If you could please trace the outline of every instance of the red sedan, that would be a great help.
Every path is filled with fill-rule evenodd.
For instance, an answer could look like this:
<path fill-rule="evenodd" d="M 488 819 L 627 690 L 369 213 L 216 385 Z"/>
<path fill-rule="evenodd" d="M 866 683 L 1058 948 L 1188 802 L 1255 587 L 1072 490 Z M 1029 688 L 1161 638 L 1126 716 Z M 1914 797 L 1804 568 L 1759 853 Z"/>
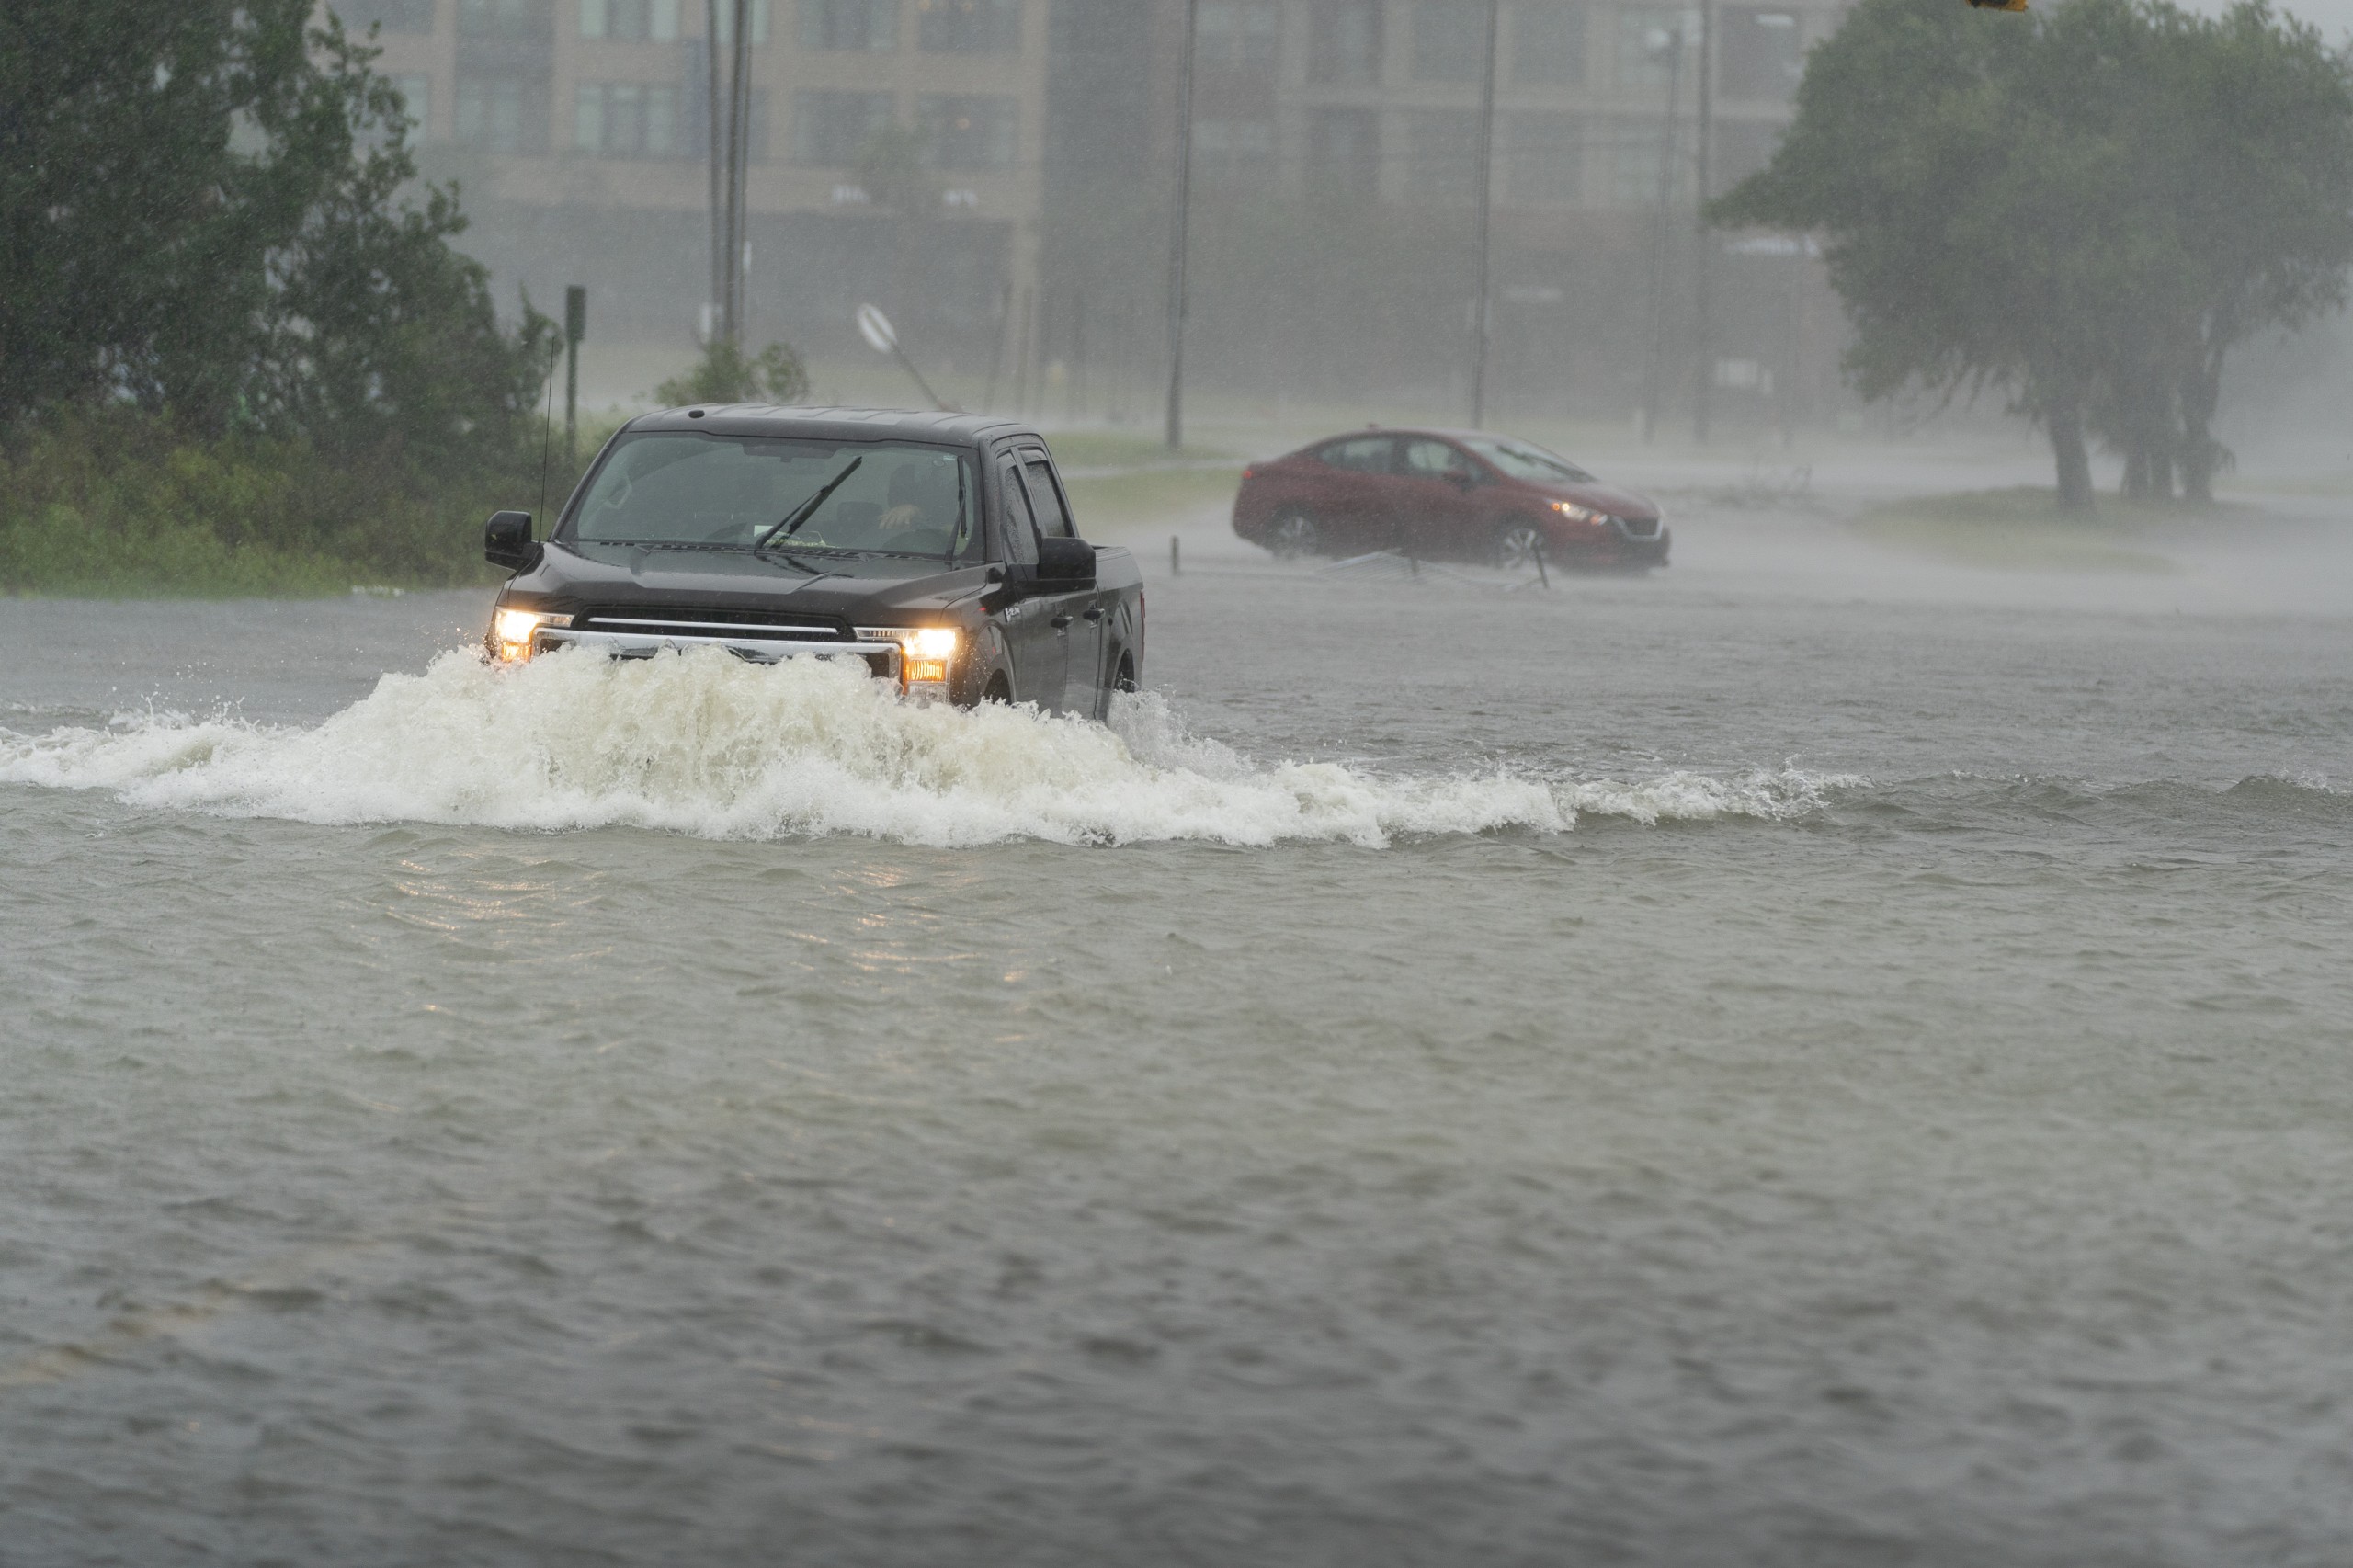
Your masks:
<path fill-rule="evenodd" d="M 1422 557 L 1480 561 L 1512 568 L 1531 564 L 1538 551 L 1549 565 L 1644 569 L 1665 564 L 1671 538 L 1656 505 L 1640 494 L 1608 486 L 1564 459 L 1525 441 L 1486 432 L 1377 428 L 1326 439 L 1246 470 L 1233 509 L 1235 533 L 1280 555 L 1347 555 L 1398 548 Z"/>

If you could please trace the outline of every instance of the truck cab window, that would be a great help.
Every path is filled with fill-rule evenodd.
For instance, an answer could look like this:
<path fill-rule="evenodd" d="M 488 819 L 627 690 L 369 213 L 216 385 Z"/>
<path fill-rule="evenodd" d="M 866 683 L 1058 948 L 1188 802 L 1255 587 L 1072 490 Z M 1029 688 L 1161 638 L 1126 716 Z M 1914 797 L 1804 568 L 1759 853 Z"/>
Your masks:
<path fill-rule="evenodd" d="M 1076 538 L 1075 528 L 1049 461 L 1039 455 L 1024 454 L 1024 464 L 1040 531 L 1045 537 Z"/>
<path fill-rule="evenodd" d="M 1008 454 L 997 462 L 1001 504 L 999 515 L 1003 522 L 1000 544 L 1004 560 L 1014 563 L 1033 564 L 1037 560 L 1037 524 L 1020 473 L 1018 460 Z"/>

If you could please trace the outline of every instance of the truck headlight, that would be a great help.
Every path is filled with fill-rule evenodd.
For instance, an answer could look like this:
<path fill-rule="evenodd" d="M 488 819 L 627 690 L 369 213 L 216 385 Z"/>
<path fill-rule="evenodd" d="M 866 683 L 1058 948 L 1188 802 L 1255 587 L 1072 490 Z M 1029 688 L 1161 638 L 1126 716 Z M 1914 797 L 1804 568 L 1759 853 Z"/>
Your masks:
<path fill-rule="evenodd" d="M 497 657 L 503 662 L 527 661 L 533 653 L 532 637 L 541 627 L 565 627 L 571 624 L 573 617 L 532 610 L 503 608 L 494 613 L 492 638 Z"/>
<path fill-rule="evenodd" d="M 859 628 L 856 633 L 862 642 L 897 641 L 901 648 L 901 679 L 904 692 L 912 697 L 946 697 L 950 669 L 960 643 L 960 631 L 952 627 L 899 628 Z"/>

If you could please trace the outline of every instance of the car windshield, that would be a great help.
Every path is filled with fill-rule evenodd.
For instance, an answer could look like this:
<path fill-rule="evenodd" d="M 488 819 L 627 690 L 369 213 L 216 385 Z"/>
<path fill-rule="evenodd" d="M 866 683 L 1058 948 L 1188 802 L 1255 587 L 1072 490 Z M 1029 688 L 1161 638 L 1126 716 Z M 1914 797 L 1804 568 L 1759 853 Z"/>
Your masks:
<path fill-rule="evenodd" d="M 789 535 L 778 535 L 770 548 L 852 550 L 942 557 L 965 554 L 975 538 L 972 499 L 978 490 L 955 451 L 911 443 L 763 438 L 698 433 L 627 434 L 606 458 L 574 516 L 571 536 L 580 542 L 629 542 L 748 549 L 858 460 L 857 470 Z"/>
<path fill-rule="evenodd" d="M 1510 477 L 1540 483 L 1596 483 L 1594 476 L 1552 453 L 1525 442 L 1490 437 L 1475 437 L 1464 442 L 1471 449 Z"/>

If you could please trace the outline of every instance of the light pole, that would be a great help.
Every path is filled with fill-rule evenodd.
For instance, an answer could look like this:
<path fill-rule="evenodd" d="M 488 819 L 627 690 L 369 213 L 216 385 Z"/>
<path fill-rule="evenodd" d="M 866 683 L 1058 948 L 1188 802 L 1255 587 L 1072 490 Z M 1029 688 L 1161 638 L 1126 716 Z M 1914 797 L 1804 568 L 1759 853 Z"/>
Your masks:
<path fill-rule="evenodd" d="M 1714 246 L 1705 210 L 1711 196 L 1713 50 L 1715 17 L 1713 0 L 1699 0 L 1699 40 L 1697 84 L 1696 235 L 1694 290 L 1694 320 L 1698 359 L 1693 408 L 1693 436 L 1699 445 L 1709 440 L 1711 394 L 1714 369 L 1711 340 L 1711 256 Z"/>
<path fill-rule="evenodd" d="M 708 79 L 707 91 L 709 207 L 710 228 L 710 286 L 705 329 L 714 342 L 720 330 L 724 286 L 725 230 L 722 176 L 723 144 L 721 96 L 722 75 L 719 52 L 721 40 L 721 0 L 705 0 Z"/>
<path fill-rule="evenodd" d="M 1199 0 L 1187 0 L 1176 125 L 1177 169 L 1171 232 L 1167 305 L 1170 361 L 1165 413 L 1165 444 L 1172 452 L 1181 448 L 1184 341 L 1188 302 L 1186 272 L 1192 142 L 1193 95 Z"/>
<path fill-rule="evenodd" d="M 1666 259 L 1667 222 L 1676 167 L 1677 113 L 1679 98 L 1679 75 L 1684 37 L 1680 21 L 1665 32 L 1663 45 L 1654 46 L 1653 53 L 1664 47 L 1668 62 L 1665 119 L 1660 155 L 1658 208 L 1654 218 L 1649 284 L 1650 291 L 1651 339 L 1645 377 L 1643 434 L 1645 443 L 1654 439 L 1663 392 L 1665 324 L 1665 295 L 1662 278 Z"/>
<path fill-rule="evenodd" d="M 1494 163 L 1496 137 L 1496 97 L 1499 51 L 1500 0 L 1488 0 L 1481 117 L 1482 133 L 1477 187 L 1478 213 L 1478 284 L 1471 403 L 1472 428 L 1483 426 L 1486 397 L 1486 383 L 1492 338 L 1492 210 Z"/>

